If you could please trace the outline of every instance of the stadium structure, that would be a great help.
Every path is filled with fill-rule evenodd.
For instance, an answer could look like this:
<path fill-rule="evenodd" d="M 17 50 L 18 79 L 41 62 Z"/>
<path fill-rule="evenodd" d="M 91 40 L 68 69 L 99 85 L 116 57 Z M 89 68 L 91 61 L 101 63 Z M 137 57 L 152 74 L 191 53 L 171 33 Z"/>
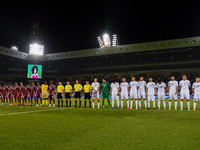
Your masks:
<path fill-rule="evenodd" d="M 199 50 L 200 46 L 200 37 L 192 37 L 186 38 L 168 40 L 149 42 L 115 46 L 113 47 L 107 47 L 72 51 L 39 55 L 28 54 L 24 52 L 12 50 L 8 48 L 0 46 L 0 67 L 1 65 L 0 81 L 8 82 L 13 81 L 23 81 L 28 79 L 26 78 L 27 72 L 27 64 L 41 64 L 43 68 L 43 76 L 42 81 L 53 79 L 56 81 L 64 81 L 68 80 L 73 81 L 77 78 L 81 80 L 91 80 L 95 77 L 100 79 L 104 77 L 108 79 L 119 79 L 122 77 L 130 78 L 132 76 L 138 76 L 142 75 L 146 78 L 150 77 L 168 79 L 172 74 L 179 78 L 183 73 L 190 77 L 194 77 L 200 74 L 199 64 L 200 64 L 199 56 L 200 52 Z"/>

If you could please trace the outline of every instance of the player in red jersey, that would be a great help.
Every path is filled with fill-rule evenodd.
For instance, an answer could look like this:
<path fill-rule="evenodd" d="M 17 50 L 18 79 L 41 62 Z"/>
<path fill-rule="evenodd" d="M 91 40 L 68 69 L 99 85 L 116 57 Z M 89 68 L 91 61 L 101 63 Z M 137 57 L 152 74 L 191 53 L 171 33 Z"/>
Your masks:
<path fill-rule="evenodd" d="M 12 83 L 9 84 L 8 92 L 9 104 L 12 105 L 13 105 L 13 90 L 14 90 L 12 86 Z"/>
<path fill-rule="evenodd" d="M 2 90 L 1 83 L 0 85 L 0 95 L 1 105 L 5 105 L 3 103 L 3 99 Z"/>
<path fill-rule="evenodd" d="M 15 82 L 14 90 L 14 94 L 15 104 L 14 104 L 16 107 L 16 102 L 18 98 L 19 91 L 19 87 L 17 82 Z M 19 100 L 18 101 L 19 103 Z"/>
<path fill-rule="evenodd" d="M 26 82 L 24 88 L 25 89 L 25 93 L 24 97 L 25 101 L 26 102 L 26 100 L 28 100 L 28 106 L 30 106 L 30 102 L 29 95 L 30 89 L 29 84 L 28 86 Z M 26 105 L 26 104 L 25 102 L 25 107 Z"/>
<path fill-rule="evenodd" d="M 6 83 L 3 83 L 4 87 L 3 85 L 3 99 L 4 105 L 8 105 L 8 96 L 7 98 L 8 90 L 8 86 L 7 88 Z"/>
<path fill-rule="evenodd" d="M 37 101 L 37 105 L 35 106 L 39 106 L 39 100 L 38 102 L 39 98 L 41 102 L 40 105 L 41 107 L 42 105 L 42 94 L 41 89 L 40 82 L 37 82 L 37 88 L 36 86 L 37 94 L 36 93 Z"/>
<path fill-rule="evenodd" d="M 34 82 L 32 82 L 31 85 L 30 89 L 31 89 L 30 95 L 31 97 L 31 106 L 33 106 L 33 101 L 32 101 L 34 98 L 35 102 L 35 107 L 36 105 L 36 97 L 35 93 L 36 91 L 36 87 Z"/>
<path fill-rule="evenodd" d="M 51 107 L 51 100 L 53 100 L 53 107 L 55 107 L 55 102 L 54 98 L 55 90 L 54 81 L 52 80 L 50 80 L 49 93 L 49 107 Z"/>
<path fill-rule="evenodd" d="M 22 100 L 22 104 L 23 102 L 22 106 L 24 106 L 25 102 L 24 104 L 25 101 L 24 100 L 24 87 L 22 82 L 20 82 L 19 92 L 18 101 L 18 106 L 22 105 L 21 104 L 21 98 Z"/>

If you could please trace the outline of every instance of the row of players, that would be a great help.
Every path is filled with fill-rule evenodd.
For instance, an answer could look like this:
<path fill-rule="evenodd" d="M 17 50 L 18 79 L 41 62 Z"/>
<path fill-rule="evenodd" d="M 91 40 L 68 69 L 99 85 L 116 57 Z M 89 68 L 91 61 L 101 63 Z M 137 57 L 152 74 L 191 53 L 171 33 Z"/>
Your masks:
<path fill-rule="evenodd" d="M 119 92 L 121 89 L 121 109 L 123 109 L 123 100 L 126 99 L 127 103 L 127 109 L 129 109 L 128 90 L 130 90 L 130 110 L 132 107 L 134 98 L 136 109 L 138 109 L 138 101 L 139 103 L 139 109 L 141 109 L 141 97 L 144 101 L 145 109 L 147 109 L 146 95 L 148 100 L 148 109 L 150 109 L 150 101 L 153 101 L 153 109 L 155 109 L 155 95 L 158 90 L 158 109 L 160 109 L 160 100 L 164 101 L 163 102 L 164 108 L 166 111 L 165 95 L 166 85 L 161 79 L 157 85 L 154 83 L 152 78 L 149 78 L 149 82 L 147 83 L 144 81 L 142 75 L 139 82 L 135 81 L 135 77 L 132 77 L 132 81 L 128 84 L 125 78 L 122 78 L 122 83 L 119 85 L 114 79 L 111 85 L 105 80 L 107 79 L 102 79 L 101 85 L 97 82 L 97 78 L 95 78 L 91 86 L 87 80 L 83 88 L 79 81 L 80 80 L 76 80 L 76 84 L 74 86 L 74 91 L 72 94 L 72 87 L 69 81 L 67 81 L 67 85 L 64 87 L 60 81 L 57 87 L 57 92 L 55 93 L 54 81 L 50 80 L 50 85 L 48 86 L 46 81 L 41 87 L 39 81 L 36 87 L 33 81 L 30 87 L 26 84 L 24 87 L 22 82 L 20 82 L 20 87 L 16 81 L 13 89 L 12 84 L 9 85 L 9 89 L 4 82 L 4 86 L 0 88 L 0 98 L 3 105 L 8 103 L 8 97 L 11 105 L 14 97 L 15 101 L 14 105 L 21 105 L 21 98 L 23 103 L 22 105 L 26 106 L 26 99 L 28 99 L 28 106 L 33 106 L 33 98 L 35 101 L 35 106 L 39 106 L 39 98 L 40 100 L 40 106 L 44 106 L 44 102 L 46 99 L 46 106 L 48 102 L 47 99 L 47 90 L 49 90 L 49 107 L 51 107 L 51 100 L 53 100 L 53 107 L 55 107 L 55 103 L 54 96 L 56 93 L 58 101 L 58 108 L 61 101 L 61 107 L 63 107 L 63 102 L 62 97 L 65 93 L 66 103 L 66 107 L 68 107 L 68 99 L 69 101 L 69 107 L 71 107 L 71 95 L 75 96 L 75 107 L 77 107 L 77 99 L 79 99 L 79 107 L 81 107 L 81 91 L 85 92 L 84 93 L 85 103 L 85 108 L 87 99 L 89 100 L 89 107 L 91 107 L 91 100 L 90 102 L 91 95 L 93 100 L 92 103 L 94 109 L 94 100 L 97 99 L 98 101 L 98 108 L 100 107 L 100 103 L 99 98 L 100 98 L 99 93 L 100 87 L 102 90 L 102 104 L 104 109 L 104 99 L 108 99 L 109 109 L 110 107 L 109 93 L 112 97 L 112 110 L 114 107 L 114 100 L 117 99 L 117 107 L 119 110 Z M 174 97 L 175 105 L 175 110 L 177 110 L 177 99 L 178 85 L 181 90 L 180 93 L 181 99 L 180 103 L 181 109 L 179 110 L 183 110 L 183 99 L 186 98 L 188 107 L 188 111 L 190 111 L 189 90 L 191 88 L 190 81 L 186 79 L 186 75 L 182 75 L 182 79 L 179 83 L 176 81 L 174 76 L 171 76 L 171 80 L 168 84 L 169 94 L 169 111 L 171 108 L 171 101 Z M 195 82 L 192 87 L 194 92 L 194 99 L 193 110 L 196 111 L 196 104 L 197 100 L 200 100 L 200 79 L 198 76 Z M 18 104 L 15 103 L 18 99 Z M 14 90 L 14 96 L 12 95 Z M 30 94 L 30 99 L 28 98 Z"/>

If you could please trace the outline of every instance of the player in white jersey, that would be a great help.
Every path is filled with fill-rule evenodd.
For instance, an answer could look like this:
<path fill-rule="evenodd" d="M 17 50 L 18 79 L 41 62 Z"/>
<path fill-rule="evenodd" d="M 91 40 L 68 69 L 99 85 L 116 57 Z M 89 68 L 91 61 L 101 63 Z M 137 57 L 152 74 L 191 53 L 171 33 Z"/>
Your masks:
<path fill-rule="evenodd" d="M 191 88 L 190 81 L 185 79 L 187 78 L 185 74 L 184 76 L 183 74 L 182 79 L 184 79 L 179 82 L 179 88 L 182 90 L 180 91 L 181 101 L 180 100 L 181 109 L 180 109 L 182 112 L 183 108 L 183 99 L 186 98 L 187 99 L 188 111 L 190 111 L 190 103 L 189 98 L 190 100 L 189 91 L 190 86 Z"/>
<path fill-rule="evenodd" d="M 143 98 L 145 106 L 145 109 L 147 109 L 146 96 L 146 91 L 145 93 L 146 89 L 146 83 L 147 82 L 143 81 L 143 76 L 141 76 L 140 79 L 140 81 L 138 81 L 138 96 L 137 94 L 139 101 L 139 109 L 141 109 L 141 98 Z"/>
<path fill-rule="evenodd" d="M 130 109 L 132 109 L 133 99 L 134 97 L 135 101 L 136 109 L 138 109 L 137 104 L 137 94 L 138 84 L 136 80 L 135 82 L 135 77 L 130 78 L 133 80 L 129 83 L 130 92 L 130 96 L 131 100 Z"/>
<path fill-rule="evenodd" d="M 100 85 L 98 81 L 97 83 L 97 78 L 94 78 L 94 82 L 92 84 L 92 95 L 93 101 L 92 104 L 94 109 L 94 100 L 97 99 L 98 101 L 98 109 L 100 106 L 99 95 Z"/>
<path fill-rule="evenodd" d="M 179 82 L 175 81 L 175 77 L 173 76 L 171 76 L 171 82 L 170 80 L 168 84 L 169 98 L 169 110 L 171 110 L 171 101 L 174 97 L 175 105 L 175 110 L 177 110 L 177 97 L 178 87 L 178 83 Z"/>
<path fill-rule="evenodd" d="M 148 109 L 150 109 L 150 102 L 152 99 L 153 103 L 153 109 L 155 109 L 155 99 L 156 91 L 156 87 L 155 83 L 154 83 L 152 78 L 150 76 L 149 81 L 146 86 L 147 88 L 147 93 L 146 93 L 148 101 Z"/>
<path fill-rule="evenodd" d="M 160 79 L 157 84 L 156 87 L 158 90 L 158 110 L 160 110 L 160 101 L 162 98 L 163 102 L 164 110 L 166 110 L 165 96 L 166 84 L 161 81 L 163 80 Z"/>
<path fill-rule="evenodd" d="M 116 82 L 116 80 L 113 80 L 113 84 L 112 82 L 110 91 L 112 98 L 112 108 L 111 109 L 115 108 L 114 107 L 114 101 L 116 98 L 117 102 L 117 109 L 119 109 L 119 83 Z"/>
<path fill-rule="evenodd" d="M 129 105 L 128 94 L 129 85 L 128 84 L 126 81 L 126 78 L 122 78 L 122 83 L 120 84 L 121 94 L 121 109 L 123 109 L 123 100 L 126 99 L 127 101 L 127 109 L 129 109 Z"/>
<path fill-rule="evenodd" d="M 196 103 L 199 99 L 200 102 L 200 78 L 198 77 L 196 77 L 196 81 L 197 82 L 193 83 L 192 88 L 194 92 L 194 97 L 193 110 L 194 112 L 196 109 Z"/>

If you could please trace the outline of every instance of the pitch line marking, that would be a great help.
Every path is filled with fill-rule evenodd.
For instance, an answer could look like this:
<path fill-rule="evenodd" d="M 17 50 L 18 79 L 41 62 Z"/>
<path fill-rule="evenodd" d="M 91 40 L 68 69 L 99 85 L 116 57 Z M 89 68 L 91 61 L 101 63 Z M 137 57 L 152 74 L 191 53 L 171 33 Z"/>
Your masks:
<path fill-rule="evenodd" d="M 19 114 L 33 113 L 36 112 L 51 111 L 56 110 L 69 109 L 74 107 L 69 107 L 71 108 L 61 108 L 53 109 L 39 110 L 32 111 L 18 112 L 14 113 L 0 114 L 0 116 L 12 115 Z"/>

